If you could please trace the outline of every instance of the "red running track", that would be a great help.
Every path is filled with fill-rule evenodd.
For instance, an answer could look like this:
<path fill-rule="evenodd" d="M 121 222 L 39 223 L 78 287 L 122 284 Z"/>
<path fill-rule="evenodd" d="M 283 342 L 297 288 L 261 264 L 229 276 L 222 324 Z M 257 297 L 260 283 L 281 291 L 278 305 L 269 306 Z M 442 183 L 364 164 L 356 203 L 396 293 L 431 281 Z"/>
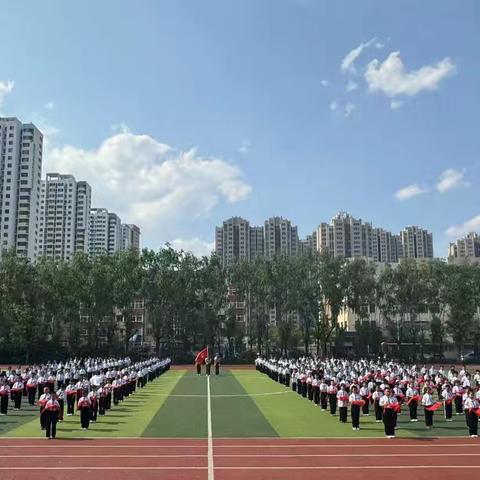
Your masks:
<path fill-rule="evenodd" d="M 426 439 L 294 439 L 261 438 L 250 439 L 213 439 L 213 472 L 215 480 L 288 480 L 299 477 L 303 480 L 316 480 L 324 475 L 331 479 L 345 480 L 349 479 L 388 480 L 397 479 L 402 475 L 420 480 L 454 479 L 461 475 L 480 475 L 480 440 L 467 438 L 444 438 Z M 208 475 L 208 443 L 206 439 L 93 439 L 76 440 L 12 439 L 0 439 L 0 479 L 5 480 L 81 480 L 137 480 L 212 480 Z"/>

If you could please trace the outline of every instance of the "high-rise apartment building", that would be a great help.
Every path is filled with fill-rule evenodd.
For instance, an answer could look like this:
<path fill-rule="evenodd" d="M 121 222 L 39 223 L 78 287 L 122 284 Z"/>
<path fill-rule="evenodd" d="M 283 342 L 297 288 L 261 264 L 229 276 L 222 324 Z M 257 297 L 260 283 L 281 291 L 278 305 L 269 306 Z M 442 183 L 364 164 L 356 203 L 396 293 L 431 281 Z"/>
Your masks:
<path fill-rule="evenodd" d="M 327 251 L 336 256 L 345 258 L 364 257 L 370 258 L 372 255 L 372 225 L 369 223 L 362 223 L 362 220 L 354 218 L 346 212 L 341 212 L 331 219 L 331 223 L 321 223 L 317 230 L 317 248 L 320 252 Z"/>
<path fill-rule="evenodd" d="M 108 210 L 104 208 L 92 208 L 90 214 L 90 224 L 89 253 L 93 255 L 107 253 L 112 254 L 120 250 L 122 243 L 121 220 L 115 213 L 108 212 Z"/>
<path fill-rule="evenodd" d="M 223 265 L 227 265 L 231 263 L 236 259 L 241 259 L 250 260 L 250 226 L 248 221 L 240 217 L 233 217 L 223 222 L 223 226 L 216 227 L 215 244 L 215 253 L 221 258 Z"/>
<path fill-rule="evenodd" d="M 77 184 L 76 200 L 75 239 L 75 252 L 79 252 L 88 253 L 90 242 L 90 222 L 91 200 L 92 191 L 91 190 L 91 186 L 85 181 L 78 181 Z"/>
<path fill-rule="evenodd" d="M 88 213 L 90 209 L 91 189 L 87 182 L 77 182 L 72 175 L 63 175 L 56 173 L 49 173 L 42 183 L 40 209 L 40 223 L 38 243 L 39 255 L 43 255 L 49 258 L 71 259 L 75 252 L 88 253 Z"/>
<path fill-rule="evenodd" d="M 381 228 L 372 228 L 372 258 L 374 262 L 389 263 L 397 263 L 402 256 L 402 251 L 400 237 L 401 236 L 392 234 L 392 233 Z"/>
<path fill-rule="evenodd" d="M 407 226 L 400 233 L 400 237 L 402 253 L 402 258 L 414 258 L 418 259 L 425 258 L 433 258 L 433 241 L 432 234 L 427 231 L 416 226 Z"/>
<path fill-rule="evenodd" d="M 250 259 L 252 260 L 258 257 L 263 257 L 265 254 L 264 228 L 260 226 L 254 226 L 249 228 L 250 242 Z"/>
<path fill-rule="evenodd" d="M 139 227 L 133 224 L 121 224 L 122 234 L 122 243 L 121 250 L 133 250 L 140 251 L 140 231 Z"/>
<path fill-rule="evenodd" d="M 476 233 L 472 232 L 459 239 L 456 242 L 450 243 L 448 250 L 448 261 L 454 263 L 480 263 L 480 236 Z"/>
<path fill-rule="evenodd" d="M 281 217 L 273 217 L 265 221 L 264 228 L 264 233 L 265 257 L 270 258 L 274 257 L 276 255 L 294 255 L 298 254 L 299 248 L 298 230 L 296 226 L 292 226 L 290 221 Z"/>
<path fill-rule="evenodd" d="M 38 255 L 38 240 L 40 217 L 41 174 L 42 163 L 43 135 L 33 124 L 23 124 L 16 118 L 9 117 L 5 118 L 0 117 L 0 245 L 2 250 L 14 247 L 19 255 L 24 255 L 34 261 Z"/>

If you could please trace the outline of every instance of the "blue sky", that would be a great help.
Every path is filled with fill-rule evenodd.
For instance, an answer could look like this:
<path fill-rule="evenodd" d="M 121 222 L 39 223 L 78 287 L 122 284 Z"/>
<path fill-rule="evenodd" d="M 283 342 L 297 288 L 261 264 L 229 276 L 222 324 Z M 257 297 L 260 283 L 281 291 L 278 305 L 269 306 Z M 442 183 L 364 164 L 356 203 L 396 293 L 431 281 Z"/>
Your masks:
<path fill-rule="evenodd" d="M 363 1 L 267 0 L 218 1 L 178 0 L 114 0 L 67 2 L 62 0 L 9 2 L 2 0 L 2 53 L 0 57 L 0 113 L 36 123 L 47 133 L 46 170 L 72 173 L 94 185 L 94 206 L 105 206 L 142 228 L 144 245 L 155 248 L 168 241 L 203 252 L 213 240 L 214 226 L 232 215 L 241 215 L 256 224 L 273 215 L 282 215 L 298 225 L 302 237 L 341 210 L 398 233 L 405 225 L 416 224 L 433 231 L 436 256 L 445 256 L 448 241 L 469 230 L 480 230 L 480 208 L 477 185 L 480 177 L 478 115 L 480 104 L 480 1 Z"/>

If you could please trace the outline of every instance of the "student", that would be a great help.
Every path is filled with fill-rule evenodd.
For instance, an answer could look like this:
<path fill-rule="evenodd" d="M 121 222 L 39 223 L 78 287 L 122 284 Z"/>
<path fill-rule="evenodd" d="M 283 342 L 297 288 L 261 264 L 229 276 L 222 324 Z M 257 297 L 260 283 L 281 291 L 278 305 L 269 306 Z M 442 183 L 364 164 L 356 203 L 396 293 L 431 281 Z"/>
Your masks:
<path fill-rule="evenodd" d="M 455 414 L 460 416 L 463 412 L 463 400 L 464 390 L 462 386 L 460 385 L 460 381 L 456 380 L 453 387 L 452 391 L 455 396 L 454 400 L 455 406 Z"/>
<path fill-rule="evenodd" d="M 21 382 L 21 377 L 17 377 L 15 382 L 11 388 L 11 392 L 12 398 L 14 402 L 14 409 L 16 410 L 20 410 L 21 406 L 22 394 L 24 389 L 24 385 L 22 381 Z"/>
<path fill-rule="evenodd" d="M 453 403 L 455 396 L 452 391 L 450 384 L 446 383 L 442 391 L 441 396 L 444 400 L 444 404 L 445 418 L 447 422 L 451 422 L 453 421 L 452 417 L 453 413 Z"/>
<path fill-rule="evenodd" d="M 321 407 L 322 411 L 326 411 L 327 410 L 328 402 L 328 396 L 327 392 L 328 386 L 323 377 L 319 384 L 320 402 Z"/>
<path fill-rule="evenodd" d="M 77 391 L 73 378 L 72 378 L 67 386 L 65 390 L 67 403 L 67 416 L 71 416 L 74 415 L 75 407 L 75 403 Z"/>
<path fill-rule="evenodd" d="M 478 438 L 478 418 L 477 411 L 480 407 L 480 403 L 475 397 L 474 391 L 469 388 L 467 396 L 464 403 L 464 408 L 466 413 L 467 421 L 469 432 L 470 437 L 474 438 Z"/>
<path fill-rule="evenodd" d="M 370 402 L 371 394 L 368 388 L 368 384 L 365 382 L 363 382 L 361 387 L 359 391 L 360 396 L 361 396 L 364 403 L 362 407 L 362 414 L 365 416 L 369 416 L 369 406 Z"/>
<path fill-rule="evenodd" d="M 8 411 L 8 407 L 10 392 L 10 387 L 8 384 L 7 380 L 2 381 L 0 378 L 0 416 L 4 416 L 7 415 Z"/>
<path fill-rule="evenodd" d="M 28 380 L 27 383 L 27 387 L 28 401 L 31 406 L 35 405 L 35 399 L 38 386 L 38 382 L 35 375 L 33 373 Z"/>
<path fill-rule="evenodd" d="M 64 416 L 64 409 L 66 393 L 65 392 L 65 388 L 63 383 L 64 382 L 60 383 L 60 386 L 56 393 L 56 400 L 58 401 L 59 407 L 59 411 L 58 420 L 59 422 L 63 422 Z"/>
<path fill-rule="evenodd" d="M 210 376 L 211 370 L 212 361 L 211 361 L 210 357 L 207 357 L 205 361 L 206 371 L 206 376 Z"/>
<path fill-rule="evenodd" d="M 60 405 L 58 401 L 55 393 L 53 393 L 45 405 L 41 416 L 44 416 L 44 422 L 46 433 L 46 438 L 51 439 L 55 439 L 56 435 L 56 426 L 59 419 L 60 411 Z"/>
<path fill-rule="evenodd" d="M 220 358 L 217 354 L 214 358 L 214 361 L 215 375 L 219 376 L 220 366 Z"/>
<path fill-rule="evenodd" d="M 38 403 L 40 410 L 40 425 L 42 430 L 46 430 L 46 419 L 45 415 L 43 415 L 45 407 L 47 403 L 51 398 L 51 394 L 48 387 L 44 387 L 44 392 L 40 397 L 38 401 Z"/>
<path fill-rule="evenodd" d="M 81 427 L 84 431 L 89 428 L 91 413 L 91 406 L 92 408 L 91 402 L 87 395 L 87 391 L 84 391 L 78 400 L 77 405 L 77 409 L 80 410 L 80 417 Z"/>
<path fill-rule="evenodd" d="M 348 398 L 349 400 L 348 392 L 344 389 L 344 385 L 342 383 L 337 393 L 337 403 L 339 410 L 339 420 L 342 424 L 347 422 L 348 412 Z"/>
<path fill-rule="evenodd" d="M 337 395 L 338 391 L 333 380 L 331 380 L 330 384 L 327 388 L 327 393 L 329 402 L 330 410 L 330 414 L 333 416 L 337 415 L 336 414 L 337 402 Z"/>
<path fill-rule="evenodd" d="M 384 395 L 380 398 L 379 402 L 379 406 L 383 409 L 383 419 L 385 434 L 387 438 L 391 439 L 395 438 L 395 430 L 397 418 L 397 413 L 399 406 L 398 402 L 396 397 L 392 396 L 391 388 L 387 387 L 384 392 Z"/>
<path fill-rule="evenodd" d="M 380 405 L 379 402 L 383 395 L 383 394 L 379 385 L 378 385 L 375 390 L 372 394 L 372 397 L 375 415 L 376 421 L 376 423 L 381 423 L 383 419 L 383 409 Z"/>
<path fill-rule="evenodd" d="M 431 407 L 433 407 L 435 403 L 432 393 L 432 387 L 427 387 L 425 393 L 422 398 L 421 402 L 424 407 L 425 417 L 425 424 L 428 429 L 432 429 L 433 425 L 433 421 L 434 411 Z"/>
<path fill-rule="evenodd" d="M 359 393 L 358 388 L 355 384 L 351 388 L 351 393 L 349 397 L 349 401 L 351 406 L 351 413 L 352 429 L 359 431 L 360 429 L 360 408 L 364 405 L 365 401 Z"/>
<path fill-rule="evenodd" d="M 410 419 L 411 422 L 418 422 L 417 414 L 418 404 L 419 399 L 420 399 L 418 390 L 415 385 L 409 384 L 408 389 L 407 387 L 406 393 L 407 405 L 409 409 Z"/>
<path fill-rule="evenodd" d="M 320 393 L 318 376 L 316 373 L 312 381 L 313 399 L 315 406 L 319 406 L 320 400 Z"/>

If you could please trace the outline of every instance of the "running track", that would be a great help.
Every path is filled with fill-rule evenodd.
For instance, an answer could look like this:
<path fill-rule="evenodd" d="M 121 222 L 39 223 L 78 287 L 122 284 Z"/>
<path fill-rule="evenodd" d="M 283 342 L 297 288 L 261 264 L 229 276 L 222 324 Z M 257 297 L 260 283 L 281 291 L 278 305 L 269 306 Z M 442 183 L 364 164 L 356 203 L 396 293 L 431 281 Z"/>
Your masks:
<path fill-rule="evenodd" d="M 454 479 L 466 475 L 470 477 L 480 474 L 480 440 L 467 438 L 444 438 L 426 439 L 282 439 L 268 438 L 244 439 L 213 439 L 213 475 L 215 480 L 288 480 L 295 478 L 310 480 L 326 477 L 333 479 L 380 479 L 384 480 L 397 479 L 402 475 L 420 480 Z M 208 439 L 102 439 L 90 440 L 0 439 L 0 479 L 5 480 L 65 480 L 99 480 L 154 480 L 214 480 L 208 477 Z"/>

